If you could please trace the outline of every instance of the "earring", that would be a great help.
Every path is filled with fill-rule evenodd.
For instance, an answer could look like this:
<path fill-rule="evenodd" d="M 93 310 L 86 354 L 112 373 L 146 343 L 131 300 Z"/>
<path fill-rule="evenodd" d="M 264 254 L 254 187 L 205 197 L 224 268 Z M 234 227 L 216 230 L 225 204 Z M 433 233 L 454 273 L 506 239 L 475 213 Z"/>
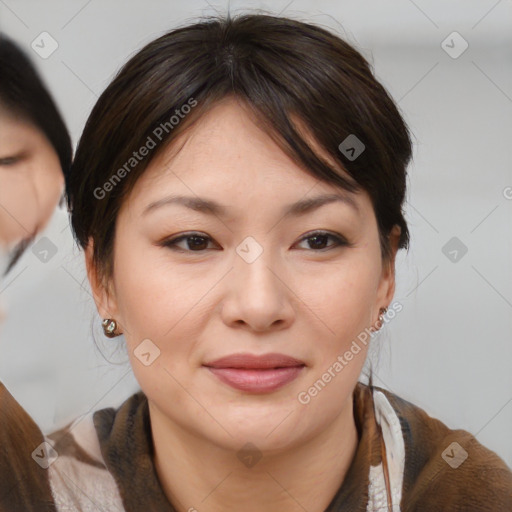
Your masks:
<path fill-rule="evenodd" d="M 103 319 L 102 324 L 105 336 L 110 337 L 108 338 L 113 338 L 121 334 L 115 332 L 117 328 L 117 322 L 113 319 Z"/>
<path fill-rule="evenodd" d="M 381 307 L 379 310 L 379 321 L 381 325 L 381 326 L 379 329 L 379 331 L 382 327 L 383 321 L 384 323 L 384 319 L 383 315 L 387 312 L 387 307 Z"/>

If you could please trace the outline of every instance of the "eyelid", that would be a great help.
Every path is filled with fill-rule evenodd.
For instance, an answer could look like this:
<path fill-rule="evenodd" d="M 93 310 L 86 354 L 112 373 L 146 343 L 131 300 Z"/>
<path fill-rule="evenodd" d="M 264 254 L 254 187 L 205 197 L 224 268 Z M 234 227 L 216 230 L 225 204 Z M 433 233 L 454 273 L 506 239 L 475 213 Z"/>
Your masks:
<path fill-rule="evenodd" d="M 18 162 L 20 158 L 19 156 L 10 156 L 6 157 L 1 157 L 0 160 L 0 165 L 5 166 L 13 165 L 14 164 Z"/>
<path fill-rule="evenodd" d="M 196 251 L 178 248 L 177 244 L 186 239 L 195 236 L 206 239 L 208 243 L 211 242 L 216 243 L 212 237 L 204 233 L 196 231 L 186 232 L 163 240 L 156 245 L 159 245 L 178 252 L 195 253 L 204 253 L 207 249 Z M 318 229 L 307 232 L 293 246 L 315 236 L 327 236 L 335 240 L 335 244 L 322 249 L 309 249 L 309 252 L 324 252 L 337 247 L 353 247 L 353 244 L 348 241 L 343 235 L 325 230 Z"/>
<path fill-rule="evenodd" d="M 306 233 L 298 242 L 299 243 L 312 237 L 316 235 L 323 236 L 327 236 L 332 238 L 336 240 L 336 243 L 332 246 L 322 249 L 314 250 L 310 249 L 310 252 L 323 252 L 328 250 L 332 248 L 341 247 L 351 247 L 354 245 L 348 241 L 343 235 L 339 234 L 330 231 L 318 229 Z"/>
<path fill-rule="evenodd" d="M 191 232 L 186 232 L 172 237 L 166 238 L 157 244 L 157 245 L 168 248 L 175 251 L 179 252 L 183 252 L 192 253 L 194 252 L 201 253 L 205 251 L 193 251 L 179 248 L 176 244 L 190 237 L 196 236 L 199 238 L 204 238 L 208 240 L 208 242 L 213 241 L 212 237 L 202 232 L 193 231 Z"/>

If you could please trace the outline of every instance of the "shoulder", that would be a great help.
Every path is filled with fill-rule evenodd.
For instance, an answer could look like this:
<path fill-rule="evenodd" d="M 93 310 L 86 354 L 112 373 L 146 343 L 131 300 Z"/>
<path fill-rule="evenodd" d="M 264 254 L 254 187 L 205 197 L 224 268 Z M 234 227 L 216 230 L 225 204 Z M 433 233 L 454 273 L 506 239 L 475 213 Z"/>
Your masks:
<path fill-rule="evenodd" d="M 131 441 L 125 437 L 133 430 L 130 425 L 135 418 L 146 419 L 147 400 L 141 392 L 134 394 L 117 408 L 107 408 L 89 412 L 46 435 L 0 381 L 0 512 L 12 512 L 19 509 L 28 512 L 52 512 L 68 510 L 96 510 L 100 508 L 114 512 L 125 512 L 120 488 L 132 485 L 122 477 L 128 462 L 118 463 L 119 451 L 111 448 L 125 447 Z M 147 427 L 143 421 L 137 428 L 143 433 Z"/>
<path fill-rule="evenodd" d="M 59 429 L 47 435 L 46 439 L 53 453 L 53 460 L 48 469 L 51 487 L 58 510 L 91 510 L 91 503 L 100 505 L 111 512 L 121 512 L 125 511 L 126 488 L 134 485 L 134 482 L 127 482 L 126 475 L 130 461 L 130 454 L 122 455 L 131 441 L 130 436 L 132 432 L 131 423 L 147 402 L 142 392 L 138 392 L 129 397 L 119 406 L 90 411 Z"/>
<path fill-rule="evenodd" d="M 94 418 L 99 415 L 107 417 L 115 416 L 115 409 L 109 408 L 89 412 L 75 419 L 66 425 L 46 435 L 45 439 L 48 444 L 51 459 L 48 469 L 48 475 L 57 510 L 92 510 L 92 505 L 107 509 L 113 512 L 121 512 L 125 510 L 123 506 L 117 481 L 109 470 L 105 462 L 99 437 Z"/>
<path fill-rule="evenodd" d="M 383 393 L 393 408 L 400 422 L 405 448 L 405 461 L 403 481 L 402 510 L 406 511 L 425 510 L 472 510 L 477 511 L 512 510 L 512 471 L 497 454 L 484 446 L 469 432 L 461 429 L 451 429 L 438 419 L 432 417 L 421 408 L 387 390 L 376 387 L 374 389 Z"/>
<path fill-rule="evenodd" d="M 12 511 L 16 510 L 35 511 L 45 510 L 49 512 L 54 510 L 51 492 L 45 465 L 46 455 L 43 434 L 38 426 L 30 416 L 15 399 L 0 381 L 0 511 Z"/>

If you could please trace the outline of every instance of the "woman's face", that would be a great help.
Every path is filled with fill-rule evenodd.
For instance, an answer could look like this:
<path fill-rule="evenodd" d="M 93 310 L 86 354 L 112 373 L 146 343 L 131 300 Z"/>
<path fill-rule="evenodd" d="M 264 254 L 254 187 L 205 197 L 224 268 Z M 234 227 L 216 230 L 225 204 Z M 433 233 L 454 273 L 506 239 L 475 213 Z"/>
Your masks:
<path fill-rule="evenodd" d="M 32 124 L 18 118 L 0 107 L 0 247 L 11 247 L 22 240 L 31 236 L 45 227 L 53 212 L 62 192 L 64 180 L 58 155 L 51 144 L 42 132 Z"/>
<path fill-rule="evenodd" d="M 360 374 L 368 347 L 360 342 L 360 350 L 349 359 L 344 356 L 358 336 L 378 320 L 379 308 L 389 305 L 394 289 L 393 272 L 382 265 L 377 224 L 368 194 L 350 195 L 309 175 L 292 162 L 265 133 L 253 124 L 251 117 L 235 100 L 224 100 L 198 122 L 176 145 L 158 156 L 139 179 L 118 215 L 114 249 L 114 271 L 109 291 L 98 285 L 91 272 L 91 245 L 86 252 L 89 274 L 101 316 L 116 319 L 125 336 L 133 371 L 149 401 L 151 420 L 224 447 L 238 449 L 249 440 L 260 449 L 281 449 L 309 440 L 341 417 L 352 414 L 352 392 Z M 347 200 L 325 202 L 321 207 L 297 208 L 286 214 L 292 204 L 311 200 L 332 193 Z M 215 212 L 204 208 L 201 199 L 217 204 Z M 317 393 L 308 391 L 320 378 L 324 384 Z M 265 361 L 243 357 L 281 354 Z M 292 365 L 281 369 L 262 369 L 266 365 L 273 367 Z M 170 200 L 185 195 L 189 201 Z"/>

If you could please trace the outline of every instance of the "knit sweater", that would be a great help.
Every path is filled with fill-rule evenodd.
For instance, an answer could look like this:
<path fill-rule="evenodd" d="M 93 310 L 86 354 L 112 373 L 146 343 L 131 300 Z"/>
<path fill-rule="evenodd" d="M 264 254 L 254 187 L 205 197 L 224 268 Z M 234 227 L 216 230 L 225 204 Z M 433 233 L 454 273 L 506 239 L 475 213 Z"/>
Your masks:
<path fill-rule="evenodd" d="M 135 393 L 116 408 L 106 408 L 83 415 L 59 430 L 45 435 L 0 382 L 0 512 L 59 512 L 63 511 L 148 512 L 176 512 L 160 484 L 155 468 L 148 402 L 142 391 Z M 391 510 L 395 512 L 482 511 L 512 511 L 512 472 L 500 457 L 482 445 L 467 431 L 450 429 L 440 421 L 429 416 L 425 411 L 384 389 L 357 383 L 353 395 L 353 407 L 359 442 L 354 457 L 343 481 L 325 512 L 371 512 Z M 387 464 L 392 502 L 388 505 L 383 462 Z"/>

